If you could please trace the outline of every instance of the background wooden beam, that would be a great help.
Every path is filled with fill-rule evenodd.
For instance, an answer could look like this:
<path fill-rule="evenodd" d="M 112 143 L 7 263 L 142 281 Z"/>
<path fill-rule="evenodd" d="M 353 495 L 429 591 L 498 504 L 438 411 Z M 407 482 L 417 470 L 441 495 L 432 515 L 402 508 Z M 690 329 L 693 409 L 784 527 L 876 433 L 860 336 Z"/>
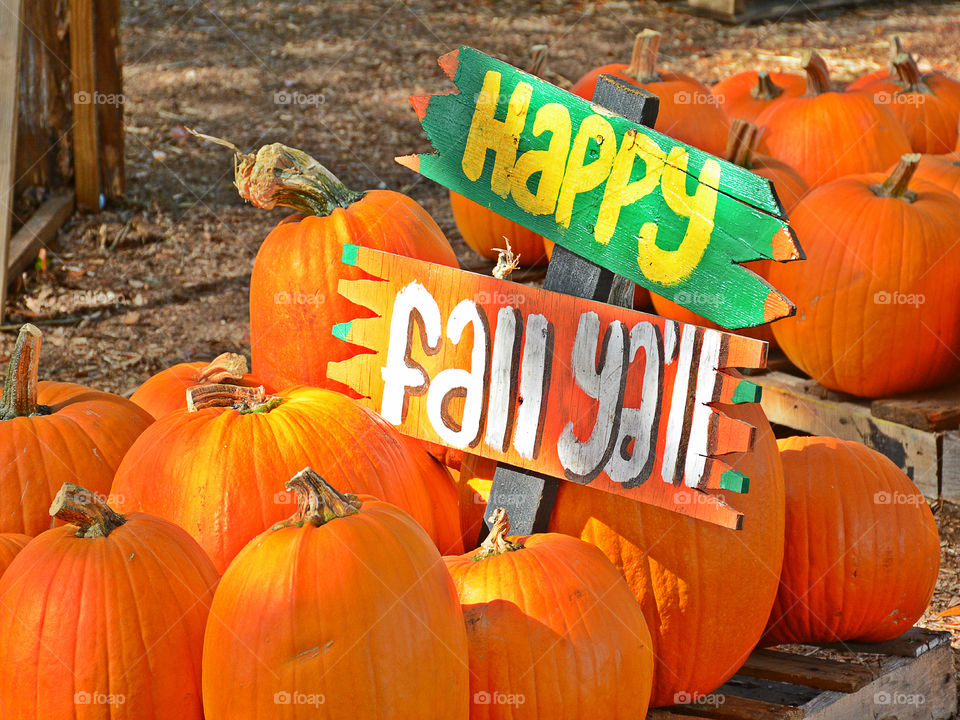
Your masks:
<path fill-rule="evenodd" d="M 16 156 L 16 138 L 18 122 L 18 109 L 17 94 L 19 74 L 18 68 L 21 26 L 20 18 L 21 0 L 8 0 L 0 4 L 0 322 L 3 317 L 8 279 L 8 261 L 10 238 L 12 228 Z"/>
<path fill-rule="evenodd" d="M 97 107 L 95 101 L 98 97 L 96 78 L 95 10 L 93 0 L 69 0 L 71 72 L 73 95 L 73 114 L 74 118 L 73 135 L 75 184 L 77 206 L 99 211 L 101 188 Z"/>

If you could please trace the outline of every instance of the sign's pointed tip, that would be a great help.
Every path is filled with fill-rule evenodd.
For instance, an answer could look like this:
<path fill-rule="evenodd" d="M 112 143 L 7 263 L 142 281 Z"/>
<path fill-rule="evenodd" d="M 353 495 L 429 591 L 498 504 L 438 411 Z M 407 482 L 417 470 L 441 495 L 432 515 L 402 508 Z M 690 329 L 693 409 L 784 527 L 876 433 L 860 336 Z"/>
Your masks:
<path fill-rule="evenodd" d="M 771 290 L 768 294 L 764 302 L 764 322 L 767 323 L 785 317 L 792 315 L 795 311 L 795 306 L 784 296 L 776 290 Z"/>
<path fill-rule="evenodd" d="M 409 100 L 415 111 L 420 121 L 422 122 L 426 116 L 430 100 L 430 96 L 410 96 Z"/>
<path fill-rule="evenodd" d="M 779 229 L 774 235 L 771 242 L 773 259 L 777 261 L 784 262 L 804 259 L 804 254 L 798 243 L 794 234 L 787 225 Z"/>
<path fill-rule="evenodd" d="M 420 172 L 420 157 L 417 155 L 408 155 L 402 156 L 395 157 L 395 161 L 399 164 L 404 166 L 416 172 Z"/>
<path fill-rule="evenodd" d="M 459 64 L 459 52 L 461 51 L 458 49 L 446 53 L 438 58 L 438 63 L 443 71 L 452 82 L 454 80 Z"/>
<path fill-rule="evenodd" d="M 332 333 L 334 337 L 347 342 L 350 332 L 352 321 L 345 322 L 334 324 L 332 328 Z"/>

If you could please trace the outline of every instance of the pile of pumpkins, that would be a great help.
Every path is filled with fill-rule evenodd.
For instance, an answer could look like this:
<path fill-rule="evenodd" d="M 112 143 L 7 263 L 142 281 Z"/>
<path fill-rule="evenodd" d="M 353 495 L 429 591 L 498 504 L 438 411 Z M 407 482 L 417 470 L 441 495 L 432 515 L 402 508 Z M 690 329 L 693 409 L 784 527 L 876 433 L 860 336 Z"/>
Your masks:
<path fill-rule="evenodd" d="M 250 306 L 252 372 L 239 354 L 176 365 L 146 380 L 130 400 L 71 383 L 39 381 L 41 332 L 24 325 L 8 363 L 0 411 L 0 718 L 263 720 L 267 718 L 625 719 L 711 692 L 732 676 L 755 647 L 795 642 L 880 641 L 900 636 L 922 615 L 932 595 L 939 567 L 939 539 L 931 510 L 908 478 L 887 458 L 859 444 L 819 437 L 776 439 L 758 403 L 730 405 L 723 412 L 757 428 L 753 447 L 723 460 L 750 478 L 749 493 L 719 492 L 746 519 L 738 532 L 572 483 L 562 483 L 547 534 L 511 537 L 507 514 L 497 510 L 487 539 L 479 541 L 493 464 L 406 438 L 325 374 L 326 365 L 360 351 L 332 337 L 332 328 L 361 311 L 336 293 L 337 280 L 360 272 L 339 262 L 344 244 L 358 244 L 453 266 L 457 259 L 436 223 L 413 199 L 392 191 L 352 192 L 306 153 L 276 143 L 236 159 L 236 184 L 242 196 L 258 207 L 288 206 L 300 213 L 281 222 L 263 242 L 252 270 Z M 944 195 L 918 184 L 914 203 Z M 867 192 L 879 180 L 840 180 Z M 750 162 L 783 170 L 749 151 Z"/>

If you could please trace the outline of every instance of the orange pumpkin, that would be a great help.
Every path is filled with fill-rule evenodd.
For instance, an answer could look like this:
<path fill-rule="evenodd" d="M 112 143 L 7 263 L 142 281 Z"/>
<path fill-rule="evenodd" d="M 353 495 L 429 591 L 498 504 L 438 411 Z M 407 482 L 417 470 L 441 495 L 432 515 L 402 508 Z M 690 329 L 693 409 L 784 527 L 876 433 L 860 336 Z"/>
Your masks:
<path fill-rule="evenodd" d="M 238 155 L 236 182 L 240 195 L 259 208 L 289 207 L 303 214 L 289 217 L 272 230 L 259 249 L 252 272 L 250 295 L 251 353 L 253 373 L 269 386 L 280 389 L 301 383 L 352 393 L 348 387 L 326 378 L 327 362 L 344 360 L 355 355 L 358 349 L 332 336 L 333 325 L 370 314 L 368 310 L 351 303 L 336 292 L 339 278 L 360 279 L 364 273 L 341 263 L 343 245 L 355 244 L 453 267 L 458 265 L 454 252 L 431 216 L 410 197 L 384 189 L 359 193 L 348 190 L 329 171 L 305 153 L 277 143 L 261 148 L 256 155 Z"/>
<path fill-rule="evenodd" d="M 143 383 L 129 399 L 144 409 L 157 419 L 172 412 L 186 407 L 186 390 L 195 385 L 212 383 L 221 384 L 234 384 L 247 387 L 257 387 L 264 384 L 256 376 L 249 374 L 246 357 L 238 354 L 229 352 L 220 354 L 209 363 L 197 362 L 179 363 L 156 374 Z"/>
<path fill-rule="evenodd" d="M 140 510 L 162 516 L 186 528 L 208 553 L 221 573 L 249 540 L 288 514 L 293 498 L 283 490 L 285 479 L 307 464 L 323 467 L 326 475 L 348 490 L 368 493 L 406 509 L 443 549 L 458 548 L 457 511 L 453 496 L 434 487 L 451 482 L 447 472 L 430 458 L 415 460 L 415 454 L 427 451 L 401 437 L 393 427 L 357 402 L 332 391 L 301 386 L 270 396 L 260 390 L 226 385 L 210 385 L 190 388 L 191 409 L 176 411 L 158 420 L 133 445 L 118 470 L 112 492 L 121 511 Z"/>
<path fill-rule="evenodd" d="M 610 74 L 654 93 L 660 101 L 658 114 L 654 128 L 659 132 L 715 155 L 721 155 L 726 143 L 728 127 L 727 117 L 708 88 L 690 75 L 655 67 L 661 37 L 660 33 L 647 29 L 636 36 L 631 63 L 627 65 L 617 63 L 605 65 L 589 71 L 574 84 L 570 91 L 588 100 L 592 100 L 597 79 L 602 74 Z"/>
<path fill-rule="evenodd" d="M 750 491 L 743 495 L 722 490 L 723 500 L 744 514 L 744 529 L 735 531 L 569 482 L 561 483 L 548 530 L 571 535 L 598 546 L 623 575 L 641 606 L 652 637 L 657 657 L 650 706 L 672 705 L 685 694 L 709 693 L 733 675 L 754 648 L 763 631 L 778 588 L 783 549 L 784 507 L 783 473 L 773 431 L 758 404 L 740 404 L 722 408 L 732 418 L 752 424 L 758 430 L 752 450 L 723 458 L 750 479 Z M 495 464 L 467 455 L 460 476 L 461 509 L 466 535 L 477 538 Z"/>
<path fill-rule="evenodd" d="M 783 99 L 758 115 L 756 123 L 763 128 L 759 150 L 792 166 L 810 187 L 814 188 L 844 175 L 884 170 L 910 149 L 910 143 L 903 129 L 889 108 L 876 105 L 864 94 L 831 92 L 829 72 L 823 59 L 816 52 L 806 51 L 803 66 L 807 73 L 808 91 L 806 96 Z"/>
<path fill-rule="evenodd" d="M 4 573 L 16 556 L 31 539 L 28 535 L 13 533 L 0 534 L 0 577 Z"/>
<path fill-rule="evenodd" d="M 587 717 L 633 720 L 646 717 L 654 664 L 652 641 L 641 609 L 618 571 L 596 547 L 572 537 L 553 533 L 507 538 L 510 523 L 503 508 L 494 514 L 491 532 L 479 552 L 444 559 L 457 589 L 466 622 L 470 672 L 470 694 L 474 701 L 471 720 L 578 720 Z"/>
<path fill-rule="evenodd" d="M 930 508 L 911 480 L 887 457 L 859 443 L 824 437 L 792 437 L 778 440 L 786 482 L 786 548 L 779 591 L 764 639 L 765 644 L 853 641 L 878 642 L 897 638 L 920 618 L 930 602 L 938 576 L 940 549 L 937 527 Z"/>
<path fill-rule="evenodd" d="M 214 597 L 203 649 L 203 699 L 206 720 L 297 720 L 320 717 L 336 720 L 364 718 L 387 720 L 466 720 L 469 712 L 467 646 L 463 617 L 451 578 L 430 540 L 409 514 L 384 501 L 337 492 L 308 467 L 286 484 L 299 495 L 296 513 L 250 541 L 226 571 Z"/>
<path fill-rule="evenodd" d="M 119 515 L 93 493 L 66 482 L 49 510 L 68 525 L 49 530 L 36 537 L 18 554 L 0 580 L 0 705 L 5 720 L 88 718 L 92 720 L 202 720 L 200 664 L 206 622 L 218 576 L 206 554 L 184 530 L 160 518 L 142 514 Z"/>
<path fill-rule="evenodd" d="M 115 471 L 128 447 L 154 420 L 148 413 L 124 398 L 71 383 L 38 381 L 38 366 L 42 332 L 30 324 L 22 326 L 11 356 L 0 402 L 0 533 L 24 533 L 32 536 L 54 526 L 47 509 L 65 478 L 82 483 L 94 492 L 107 493 Z"/>
<path fill-rule="evenodd" d="M 775 103 L 783 99 L 802 96 L 806 91 L 806 77 L 791 73 L 759 71 L 744 71 L 730 76 L 714 85 L 711 90 L 720 106 L 731 119 L 735 118 L 754 122 L 761 113 Z"/>
<path fill-rule="evenodd" d="M 960 153 L 954 152 L 948 154 L 938 155 L 922 155 L 914 175 L 917 180 L 928 181 L 955 195 L 960 196 Z"/>
<path fill-rule="evenodd" d="M 960 247 L 956 242 L 956 222 L 960 214 L 958 198 L 932 183 L 910 179 L 921 156 L 907 154 L 889 177 L 880 172 L 843 178 L 810 192 L 795 209 L 790 219 L 808 258 L 804 262 L 773 265 L 768 280 L 797 304 L 797 314 L 772 325 L 777 342 L 793 363 L 826 387 L 864 397 L 881 397 L 931 388 L 951 380 L 960 368 L 960 324 L 955 317 L 960 295 L 955 275 L 960 262 Z"/>

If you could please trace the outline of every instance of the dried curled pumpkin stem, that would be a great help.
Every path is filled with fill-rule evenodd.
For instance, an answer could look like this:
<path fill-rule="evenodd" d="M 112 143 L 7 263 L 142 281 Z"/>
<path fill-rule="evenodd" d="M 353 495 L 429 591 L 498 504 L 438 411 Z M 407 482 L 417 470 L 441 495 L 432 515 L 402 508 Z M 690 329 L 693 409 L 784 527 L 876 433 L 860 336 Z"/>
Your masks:
<path fill-rule="evenodd" d="M 21 328 L 9 361 L 7 373 L 3 387 L 3 394 L 0 400 L 0 420 L 9 420 L 19 417 L 27 417 L 51 414 L 51 407 L 38 404 L 38 368 L 42 337 L 41 331 L 32 324 L 25 324 Z"/>
<path fill-rule="evenodd" d="M 640 83 L 646 83 L 658 81 L 660 77 L 656 70 L 656 65 L 661 37 L 660 33 L 651 29 L 645 29 L 637 34 L 633 48 L 631 63 L 624 72 L 629 77 Z"/>
<path fill-rule="evenodd" d="M 48 514 L 64 522 L 78 527 L 76 537 L 91 538 L 107 537 L 112 531 L 126 522 L 124 517 L 110 508 L 108 504 L 96 494 L 72 483 L 64 483 L 54 499 Z"/>
<path fill-rule="evenodd" d="M 918 153 L 904 154 L 898 164 L 883 183 L 871 186 L 871 190 L 879 197 L 890 197 L 912 202 L 916 199 L 916 193 L 909 189 L 909 184 L 922 156 Z"/>
<path fill-rule="evenodd" d="M 725 156 L 728 161 L 741 167 L 749 169 L 758 139 L 759 128 L 754 124 L 738 118 L 731 120 L 730 128 Z"/>
<path fill-rule="evenodd" d="M 358 513 L 363 504 L 354 494 L 342 494 L 332 487 L 312 468 L 306 467 L 284 484 L 287 490 L 293 491 L 297 494 L 298 504 L 297 510 L 292 517 L 273 526 L 273 530 L 287 527 L 301 527 L 308 522 L 317 527 L 335 519 Z"/>
<path fill-rule="evenodd" d="M 807 96 L 815 96 L 830 91 L 830 73 L 825 61 L 816 51 L 810 50 L 804 52 L 802 62 L 802 66 L 807 75 Z"/>
<path fill-rule="evenodd" d="M 216 384 L 212 383 L 193 386 L 187 389 L 186 394 L 187 409 L 191 412 L 212 408 L 232 408 L 242 413 L 263 413 L 268 412 L 279 405 L 283 399 L 267 394 L 263 386 L 255 387 L 245 387 L 228 384 Z"/>
<path fill-rule="evenodd" d="M 195 379 L 198 384 L 212 383 L 219 384 L 228 384 L 232 382 L 241 380 L 244 375 L 249 372 L 246 358 L 241 354 L 227 352 L 219 355 L 197 373 Z"/>
<path fill-rule="evenodd" d="M 531 59 L 529 64 L 526 69 L 526 73 L 539 77 L 541 77 L 545 67 L 547 55 L 548 46 L 544 44 L 536 44 L 531 47 Z"/>
<path fill-rule="evenodd" d="M 779 97 L 783 94 L 784 90 L 771 79 L 767 70 L 758 72 L 757 84 L 751 90 L 749 95 L 756 100 L 771 101 Z"/>
<path fill-rule="evenodd" d="M 905 52 L 901 52 L 892 59 L 891 64 L 904 87 L 901 92 L 910 93 L 922 93 L 931 94 L 930 88 L 924 83 L 922 74 L 913 56 L 909 53 Z"/>
<path fill-rule="evenodd" d="M 478 561 L 507 552 L 523 549 L 522 543 L 507 540 L 506 536 L 510 529 L 510 523 L 505 509 L 501 507 L 495 510 L 491 519 L 492 526 L 489 535 L 482 544 L 478 553 L 472 559 Z"/>
<path fill-rule="evenodd" d="M 508 280 L 512 272 L 519 267 L 519 255 L 514 255 L 513 251 L 508 239 L 504 236 L 503 238 L 507 249 L 495 248 L 498 254 L 496 264 L 492 271 L 492 276 L 500 280 Z"/>

